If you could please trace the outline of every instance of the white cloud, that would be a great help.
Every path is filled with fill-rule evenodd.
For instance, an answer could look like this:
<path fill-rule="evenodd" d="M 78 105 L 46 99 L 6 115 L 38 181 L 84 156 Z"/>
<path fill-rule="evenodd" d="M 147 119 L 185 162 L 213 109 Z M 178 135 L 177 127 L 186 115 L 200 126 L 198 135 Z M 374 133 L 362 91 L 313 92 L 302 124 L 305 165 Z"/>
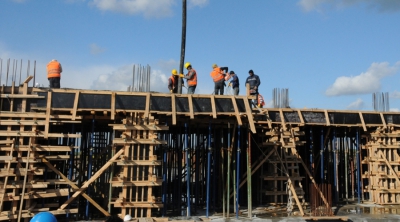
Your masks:
<path fill-rule="evenodd" d="M 388 62 L 383 62 L 381 63 L 374 63 L 369 67 L 367 71 L 357 76 L 351 77 L 342 76 L 337 78 L 333 84 L 333 85 L 328 88 L 325 93 L 328 96 L 353 95 L 358 94 L 367 94 L 375 92 L 380 91 L 381 85 L 381 79 L 387 76 L 392 75 L 398 70 L 400 64 L 398 61 L 395 66 L 390 67 Z"/>
<path fill-rule="evenodd" d="M 198 7 L 196 6 L 201 7 L 206 6 L 209 2 L 209 0 L 189 0 L 188 5 L 189 8 L 194 7 Z"/>
<path fill-rule="evenodd" d="M 90 0 L 90 4 L 103 11 L 119 12 L 133 15 L 142 14 L 146 17 L 155 17 L 159 18 L 168 16 L 172 15 L 172 7 L 175 3 L 175 0 L 150 0 L 152 1 L 146 0 Z"/>
<path fill-rule="evenodd" d="M 135 83 L 133 80 L 133 65 L 127 65 L 122 67 L 121 67 L 108 73 L 104 73 L 98 76 L 96 80 L 92 84 L 91 89 L 102 90 L 110 90 L 123 91 L 127 91 L 128 87 L 134 85 L 137 91 L 139 81 L 137 68 L 135 70 Z M 168 90 L 167 86 L 168 76 L 163 72 L 159 70 L 151 70 L 150 79 L 150 91 L 163 92 L 167 92 Z M 146 84 L 143 80 L 139 82 Z M 137 67 L 137 65 L 134 66 Z"/>
<path fill-rule="evenodd" d="M 300 0 L 298 3 L 302 9 L 308 12 L 313 10 L 317 11 L 321 11 L 325 8 L 329 8 L 339 9 L 352 6 L 357 4 L 361 4 L 365 5 L 369 9 L 375 9 L 381 12 L 395 12 L 400 11 L 400 1 L 392 0 Z"/>
<path fill-rule="evenodd" d="M 358 98 L 357 100 L 348 105 L 346 109 L 349 110 L 361 110 L 364 106 L 365 105 L 362 99 Z"/>
<path fill-rule="evenodd" d="M 100 54 L 104 52 L 105 50 L 105 49 L 97 45 L 98 44 L 92 43 L 94 44 L 90 44 L 90 53 L 94 55 Z"/>

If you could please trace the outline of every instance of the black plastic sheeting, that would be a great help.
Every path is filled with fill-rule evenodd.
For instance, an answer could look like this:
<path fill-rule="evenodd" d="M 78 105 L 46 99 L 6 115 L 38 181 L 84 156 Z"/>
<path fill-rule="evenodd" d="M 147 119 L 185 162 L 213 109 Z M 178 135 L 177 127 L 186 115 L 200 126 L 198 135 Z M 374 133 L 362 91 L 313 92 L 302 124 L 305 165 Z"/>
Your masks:
<path fill-rule="evenodd" d="M 124 95 L 116 95 L 115 100 L 116 103 L 115 106 L 116 109 L 131 110 L 145 110 L 146 102 L 146 96 L 142 96 Z"/>

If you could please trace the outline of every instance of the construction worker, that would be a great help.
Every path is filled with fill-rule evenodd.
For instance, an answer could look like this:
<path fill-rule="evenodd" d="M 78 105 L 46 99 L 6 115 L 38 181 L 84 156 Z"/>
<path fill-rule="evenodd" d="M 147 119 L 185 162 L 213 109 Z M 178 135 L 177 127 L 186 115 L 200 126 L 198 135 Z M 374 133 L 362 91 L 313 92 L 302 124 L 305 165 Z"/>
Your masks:
<path fill-rule="evenodd" d="M 228 67 L 218 67 L 218 65 L 217 64 L 213 64 L 212 67 L 213 69 L 210 74 L 213 80 L 215 85 L 214 90 L 214 94 L 217 95 L 223 95 L 224 93 L 225 81 L 225 77 L 228 71 Z"/>
<path fill-rule="evenodd" d="M 254 74 L 253 70 L 249 70 L 249 76 L 247 78 L 245 83 L 246 85 L 249 84 L 250 88 L 250 95 L 255 95 L 257 100 L 258 96 L 258 88 L 261 82 L 260 81 L 259 76 Z M 253 105 L 256 106 L 256 104 Z M 253 103 L 255 102 L 254 100 Z"/>
<path fill-rule="evenodd" d="M 176 69 L 173 69 L 171 73 L 172 75 L 169 77 L 168 82 L 168 88 L 171 94 L 172 93 L 176 93 L 177 91 L 178 78 L 178 74 Z"/>
<path fill-rule="evenodd" d="M 29 221 L 32 222 L 57 222 L 57 219 L 56 218 L 52 213 L 48 212 L 41 212 L 37 214 Z"/>
<path fill-rule="evenodd" d="M 257 99 L 257 106 L 260 108 L 264 108 L 262 107 L 266 104 L 265 103 L 263 96 L 260 94 L 258 94 Z"/>
<path fill-rule="evenodd" d="M 230 74 L 230 78 L 231 78 L 233 79 L 229 82 L 228 86 L 232 87 L 234 96 L 239 94 L 239 78 L 237 76 L 234 71 L 230 71 L 229 74 Z"/>
<path fill-rule="evenodd" d="M 188 90 L 187 91 L 188 94 L 194 94 L 197 84 L 197 74 L 195 69 L 193 69 L 190 62 L 186 62 L 184 66 L 188 71 L 189 72 L 185 75 L 182 74 L 178 75 L 182 78 L 187 79 Z"/>
<path fill-rule="evenodd" d="M 55 59 L 52 59 L 47 65 L 47 77 L 49 81 L 50 87 L 51 88 L 60 88 L 60 83 L 62 68 L 61 64 Z"/>

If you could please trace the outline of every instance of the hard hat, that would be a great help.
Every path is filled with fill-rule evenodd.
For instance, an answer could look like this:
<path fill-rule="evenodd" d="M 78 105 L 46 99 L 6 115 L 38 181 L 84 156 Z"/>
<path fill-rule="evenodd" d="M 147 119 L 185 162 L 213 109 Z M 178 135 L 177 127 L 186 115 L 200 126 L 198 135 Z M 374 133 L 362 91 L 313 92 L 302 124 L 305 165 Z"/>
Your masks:
<path fill-rule="evenodd" d="M 216 65 L 218 64 L 213 64 L 212 67 L 213 68 L 219 67 Z"/>
<path fill-rule="evenodd" d="M 32 222 L 57 222 L 57 219 L 56 218 L 52 213 L 48 212 L 41 212 L 37 214 L 29 221 Z"/>
<path fill-rule="evenodd" d="M 190 65 L 191 67 L 191 63 L 190 62 L 186 62 L 184 66 L 185 66 L 186 70 Z"/>
<path fill-rule="evenodd" d="M 133 218 L 128 214 L 126 215 L 125 216 L 123 221 L 129 221 Z"/>
<path fill-rule="evenodd" d="M 173 75 L 177 75 L 177 70 L 175 69 L 173 69 L 172 72 Z"/>

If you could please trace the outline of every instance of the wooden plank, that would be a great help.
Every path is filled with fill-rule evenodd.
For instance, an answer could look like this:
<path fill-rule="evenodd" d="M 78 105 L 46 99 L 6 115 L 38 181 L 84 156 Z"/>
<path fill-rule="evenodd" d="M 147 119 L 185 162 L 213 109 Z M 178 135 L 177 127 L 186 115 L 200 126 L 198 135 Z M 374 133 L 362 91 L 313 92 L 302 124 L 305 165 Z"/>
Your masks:
<path fill-rule="evenodd" d="M 46 139 L 48 138 L 49 128 L 49 123 L 51 111 L 51 107 L 52 93 L 50 90 L 48 93 L 47 99 L 46 110 L 46 121 L 44 134 L 44 138 Z"/>
<path fill-rule="evenodd" d="M 167 141 L 159 139 L 143 139 L 121 138 L 115 138 L 113 141 L 114 144 L 120 144 L 118 145 L 129 144 L 151 144 L 156 145 L 167 144 Z"/>
<path fill-rule="evenodd" d="M 25 190 L 26 182 L 28 174 L 26 173 L 24 176 L 22 192 L 21 196 L 23 197 L 25 196 Z M 30 155 L 31 149 L 28 149 L 27 155 L 28 159 L 26 163 L 25 171 L 27 172 L 28 171 Z M 18 221 L 19 222 L 21 218 L 22 210 L 24 199 L 24 198 L 20 201 L 20 208 L 19 212 Z M 31 137 L 28 144 L 31 145 Z"/>
<path fill-rule="evenodd" d="M 327 127 L 328 126 L 330 126 L 330 122 L 329 115 L 327 110 L 324 110 L 324 113 Z"/>
<path fill-rule="evenodd" d="M 252 110 L 250 106 L 247 98 L 245 96 L 243 99 L 246 111 L 246 114 L 248 119 L 248 123 L 252 132 L 252 133 L 256 133 L 256 129 L 254 123 L 253 115 L 252 114 Z"/>
<path fill-rule="evenodd" d="M 176 125 L 176 103 L 175 99 L 176 99 L 174 94 L 171 94 L 171 99 L 172 115 L 172 125 Z"/>
<path fill-rule="evenodd" d="M 72 118 L 70 119 L 75 120 L 76 118 L 77 111 L 79 98 L 80 93 L 78 90 L 75 94 L 73 107 L 71 112 L 72 116 Z"/>
<path fill-rule="evenodd" d="M 111 112 L 110 114 L 111 120 L 115 120 L 115 116 L 116 112 L 115 108 L 116 100 L 116 94 L 114 91 L 111 95 Z"/>
<path fill-rule="evenodd" d="M 362 124 L 363 129 L 366 133 L 367 130 L 364 119 L 362 113 L 363 112 L 359 112 L 360 119 Z"/>
<path fill-rule="evenodd" d="M 386 129 L 387 127 L 387 126 L 383 113 L 380 113 L 380 116 L 383 124 Z"/>
<path fill-rule="evenodd" d="M 211 101 L 212 115 L 215 120 L 217 117 L 216 108 L 215 101 L 215 97 L 213 94 L 213 97 L 212 95 L 210 99 Z"/>
<path fill-rule="evenodd" d="M 283 111 L 281 108 L 279 111 L 281 120 L 281 124 L 284 131 L 285 130 L 286 132 L 287 129 L 284 116 Z"/>
<path fill-rule="evenodd" d="M 305 123 L 302 113 L 300 110 L 297 110 L 298 115 L 300 119 L 301 124 L 304 125 Z"/>
<path fill-rule="evenodd" d="M 235 97 L 231 97 L 232 102 L 235 113 L 235 115 L 239 126 L 240 125 L 241 127 L 242 123 L 242 122 L 240 114 L 237 106 L 236 99 Z"/>
<path fill-rule="evenodd" d="M 8 180 L 8 176 L 6 176 L 4 180 L 3 191 L 3 193 L 1 193 L 0 208 L 0 212 L 2 212 L 3 208 L 4 194 L 5 196 L 6 191 L 6 187 Z M 14 145 L 15 140 L 12 140 L 12 143 L 10 152 L 9 157 L 12 158 L 13 151 Z M 11 162 L 9 161 L 8 160 L 7 167 L 7 171 L 9 171 L 11 166 Z"/>
<path fill-rule="evenodd" d="M 46 119 L 47 115 L 48 114 L 43 113 L 29 112 L 11 112 L 1 111 L 0 114 L 1 117 L 20 118 L 39 118 Z M 51 115 L 50 113 L 50 118 L 53 119 L 72 119 L 72 115 L 65 115 L 57 114 Z M 81 116 L 74 118 L 81 120 L 82 118 Z"/>
<path fill-rule="evenodd" d="M 101 168 L 87 181 L 83 184 L 81 188 L 72 195 L 59 209 L 60 210 L 62 210 L 77 197 L 85 190 L 87 189 L 89 185 L 97 179 L 113 162 L 115 160 L 121 155 L 123 154 L 125 150 L 123 149 L 122 149 L 116 153 L 105 165 Z"/>
<path fill-rule="evenodd" d="M 189 111 L 190 119 L 194 119 L 194 115 L 193 104 L 193 98 L 192 94 L 189 94 L 188 99 Z"/>
<path fill-rule="evenodd" d="M 45 98 L 44 96 L 32 95 L 15 94 L 2 94 L 1 93 L 0 98 L 13 99 L 25 99 L 34 98 L 36 99 L 41 98 Z"/>
<path fill-rule="evenodd" d="M 31 75 L 27 77 L 23 82 L 23 84 L 25 84 L 29 83 L 30 80 L 34 78 L 34 76 L 31 76 Z"/>
<path fill-rule="evenodd" d="M 145 110 L 144 117 L 147 118 L 149 117 L 150 103 L 150 98 L 151 94 L 149 93 L 147 94 L 146 95 L 146 105 Z"/>
<path fill-rule="evenodd" d="M 14 142 L 14 140 L 0 140 L 0 144 L 4 144 L 2 145 L 7 144 L 13 144 Z"/>
<path fill-rule="evenodd" d="M 115 124 L 109 124 L 109 126 L 112 126 L 114 130 L 141 130 L 139 131 L 146 130 L 152 130 L 156 131 L 161 130 L 169 130 L 169 126 L 161 125 L 133 125 Z"/>

